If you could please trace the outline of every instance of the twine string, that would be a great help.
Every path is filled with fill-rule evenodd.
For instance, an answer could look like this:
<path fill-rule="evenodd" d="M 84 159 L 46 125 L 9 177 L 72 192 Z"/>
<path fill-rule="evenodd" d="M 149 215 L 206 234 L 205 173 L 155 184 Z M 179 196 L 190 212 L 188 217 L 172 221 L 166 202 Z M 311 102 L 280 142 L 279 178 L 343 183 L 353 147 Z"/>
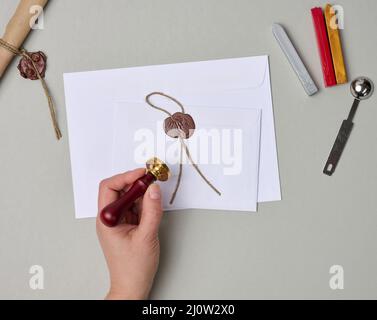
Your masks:
<path fill-rule="evenodd" d="M 181 111 L 181 112 L 185 114 L 185 110 L 183 104 L 179 101 L 173 97 L 168 95 L 161 92 L 152 92 L 146 96 L 146 102 L 153 108 L 165 113 L 170 117 L 172 117 L 172 114 L 167 110 L 163 108 L 157 106 L 151 102 L 151 97 L 157 95 L 167 98 L 174 102 L 180 107 Z M 175 120 L 173 119 L 172 119 L 173 121 Z"/>
<path fill-rule="evenodd" d="M 15 55 L 21 56 L 25 58 L 30 61 L 37 76 L 40 81 L 46 97 L 47 99 L 51 117 L 56 137 L 58 140 L 62 138 L 62 136 L 57 120 L 56 113 L 52 97 L 49 90 L 46 82 L 39 72 L 37 67 L 35 63 L 29 53 L 24 49 L 19 49 L 0 38 L 0 46 L 9 51 Z"/>
<path fill-rule="evenodd" d="M 173 114 L 172 114 L 167 110 L 161 107 L 159 107 L 152 103 L 150 100 L 152 96 L 157 95 L 162 96 L 175 102 L 180 108 L 183 114 L 185 114 L 185 109 L 182 103 L 175 98 L 161 92 L 153 92 L 146 96 L 146 103 L 151 107 L 164 113 L 168 115 L 171 120 L 179 130 L 178 131 L 178 136 L 180 143 L 181 148 L 180 149 L 180 153 L 179 172 L 176 185 L 171 197 L 170 204 L 172 204 L 175 199 L 180 186 L 183 172 L 183 164 L 182 166 L 183 158 L 183 151 L 184 151 L 189 161 L 194 168 L 207 185 L 215 192 L 221 197 L 221 192 L 209 181 L 199 167 L 195 162 L 192 157 L 190 151 L 188 147 L 184 141 L 184 131 L 181 123 L 173 118 Z"/>
<path fill-rule="evenodd" d="M 177 179 L 177 182 L 175 188 L 173 192 L 169 203 L 172 205 L 176 197 L 181 181 L 183 171 L 183 167 L 182 163 L 183 159 L 183 144 L 180 144 L 180 158 L 179 167 L 179 171 Z"/>

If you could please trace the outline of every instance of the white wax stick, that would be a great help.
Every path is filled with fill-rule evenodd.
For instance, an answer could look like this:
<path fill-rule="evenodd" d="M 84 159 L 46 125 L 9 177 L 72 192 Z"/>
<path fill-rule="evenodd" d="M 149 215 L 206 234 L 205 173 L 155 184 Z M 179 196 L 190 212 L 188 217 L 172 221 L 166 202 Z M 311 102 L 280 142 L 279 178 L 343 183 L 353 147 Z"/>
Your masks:
<path fill-rule="evenodd" d="M 275 23 L 272 28 L 274 35 L 280 46 L 298 77 L 302 84 L 307 94 L 311 96 L 318 92 L 318 89 L 308 71 L 298 53 L 288 36 L 283 27 L 279 24 Z"/>

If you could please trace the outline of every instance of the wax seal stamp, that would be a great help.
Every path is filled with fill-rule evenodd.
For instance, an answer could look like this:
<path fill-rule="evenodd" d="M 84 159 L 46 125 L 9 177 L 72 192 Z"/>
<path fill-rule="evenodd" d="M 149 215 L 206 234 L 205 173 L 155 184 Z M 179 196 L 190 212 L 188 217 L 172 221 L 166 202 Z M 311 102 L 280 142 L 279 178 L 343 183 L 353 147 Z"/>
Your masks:
<path fill-rule="evenodd" d="M 146 172 L 144 176 L 135 181 L 128 191 L 122 195 L 119 199 L 105 207 L 100 214 L 100 218 L 103 224 L 109 227 L 114 227 L 121 223 L 122 219 L 126 216 L 127 211 L 130 210 L 135 201 L 144 195 L 150 185 L 156 181 L 166 182 L 170 177 L 170 171 L 167 165 L 159 159 L 155 157 L 147 161 L 146 166 Z"/>
<path fill-rule="evenodd" d="M 42 51 L 38 51 L 38 52 L 27 53 L 30 58 L 23 56 L 20 61 L 18 66 L 21 76 L 27 79 L 34 80 L 38 80 L 39 78 L 35 68 L 38 70 L 39 74 L 44 79 L 47 66 L 47 57 Z"/>
<path fill-rule="evenodd" d="M 169 136 L 173 138 L 177 138 L 181 137 L 185 139 L 189 139 L 193 135 L 195 128 L 195 123 L 192 117 L 188 114 L 177 112 L 170 117 L 165 119 L 164 126 L 165 133 Z"/>

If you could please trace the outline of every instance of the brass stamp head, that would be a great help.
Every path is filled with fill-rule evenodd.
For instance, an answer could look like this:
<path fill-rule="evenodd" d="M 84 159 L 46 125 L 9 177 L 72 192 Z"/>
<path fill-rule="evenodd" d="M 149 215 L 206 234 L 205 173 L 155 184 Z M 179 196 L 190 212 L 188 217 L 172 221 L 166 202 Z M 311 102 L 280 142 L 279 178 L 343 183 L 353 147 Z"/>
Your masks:
<path fill-rule="evenodd" d="M 158 181 L 162 181 L 162 182 L 166 181 L 170 178 L 171 174 L 169 169 L 167 165 L 162 161 L 155 157 L 149 160 L 148 160 L 146 164 L 147 172 L 151 173 Z"/>

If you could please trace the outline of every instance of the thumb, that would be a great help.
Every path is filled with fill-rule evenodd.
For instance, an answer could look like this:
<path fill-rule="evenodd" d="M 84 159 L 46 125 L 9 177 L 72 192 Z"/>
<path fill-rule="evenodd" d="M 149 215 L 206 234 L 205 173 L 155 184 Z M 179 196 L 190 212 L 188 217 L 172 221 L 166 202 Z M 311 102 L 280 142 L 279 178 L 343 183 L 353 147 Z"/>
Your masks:
<path fill-rule="evenodd" d="M 149 237 L 157 237 L 159 228 L 163 213 L 162 208 L 162 199 L 160 187 L 156 184 L 149 185 L 149 187 L 143 199 L 141 219 L 139 227 L 140 231 L 145 235 Z"/>

